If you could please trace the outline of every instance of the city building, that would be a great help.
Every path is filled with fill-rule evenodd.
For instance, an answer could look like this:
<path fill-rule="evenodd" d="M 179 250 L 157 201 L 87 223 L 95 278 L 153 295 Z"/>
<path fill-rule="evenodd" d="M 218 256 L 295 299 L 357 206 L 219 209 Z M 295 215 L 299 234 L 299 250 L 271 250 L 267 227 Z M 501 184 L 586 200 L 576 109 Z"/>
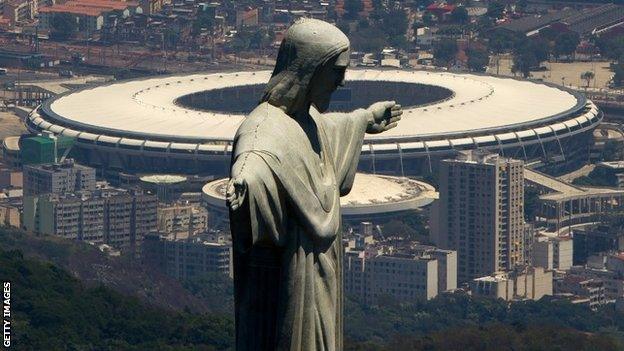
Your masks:
<path fill-rule="evenodd" d="M 597 309 L 598 307 L 607 303 L 604 282 L 599 279 L 588 278 L 581 276 L 572 274 L 568 274 L 563 277 L 555 280 L 555 295 L 562 295 L 566 298 L 576 303 L 583 303 L 593 310 Z"/>
<path fill-rule="evenodd" d="M 390 297 L 400 301 L 414 301 L 434 298 L 438 293 L 438 261 L 429 257 L 417 257 L 413 255 L 397 254 L 379 254 L 368 257 L 366 251 L 350 251 L 345 254 L 344 274 L 345 293 L 355 297 L 367 304 L 376 304 L 380 298 Z"/>
<path fill-rule="evenodd" d="M 523 203 L 524 199 L 523 182 L 523 161 L 504 158 L 497 155 L 476 151 L 461 154 L 459 158 L 452 160 L 443 160 L 440 164 L 439 176 L 440 190 L 440 200 L 436 207 L 436 215 L 437 225 L 432 226 L 432 238 L 438 247 L 458 251 L 458 277 L 460 282 L 489 275 L 495 272 L 512 270 L 516 265 L 524 264 L 524 245 L 525 235 Z"/>
<path fill-rule="evenodd" d="M 181 204 L 173 204 L 166 206 L 159 206 L 157 212 L 157 229 L 159 233 L 172 235 L 175 237 L 189 237 L 199 232 L 203 232 L 207 230 L 208 222 L 208 212 L 203 208 L 191 205 Z"/>
<path fill-rule="evenodd" d="M 0 170 L 0 189 L 9 188 L 23 188 L 23 172 L 12 169 L 4 168 Z"/>
<path fill-rule="evenodd" d="M 0 203 L 0 225 L 11 227 L 20 228 L 21 226 L 21 217 L 19 208 L 10 204 Z"/>
<path fill-rule="evenodd" d="M 376 304 L 380 298 L 389 297 L 399 301 L 409 302 L 433 298 L 442 292 L 455 290 L 457 286 L 457 252 L 449 250 L 441 250 L 430 246 L 418 245 L 410 252 L 399 252 L 391 247 L 386 247 L 374 242 L 371 235 L 356 234 L 348 243 L 344 258 L 343 272 L 345 293 L 358 299 L 368 304 Z"/>
<path fill-rule="evenodd" d="M 56 194 L 62 194 L 83 191 L 93 191 L 96 187 L 95 169 L 77 164 L 71 159 L 67 159 L 60 163 L 33 165 L 24 165 L 24 196 L 31 196 L 49 193 Z"/>
<path fill-rule="evenodd" d="M 569 269 L 573 264 L 573 239 L 570 237 L 556 237 L 538 236 L 533 244 L 532 255 L 532 262 L 534 266 L 543 267 L 550 270 L 557 270 L 564 271 Z"/>
<path fill-rule="evenodd" d="M 15 140 L 7 145 L 5 149 L 7 153 L 18 153 L 21 161 L 24 165 L 43 164 L 48 164 L 57 163 L 62 156 L 67 153 L 74 143 L 74 138 L 62 136 L 57 136 L 49 132 L 45 132 L 40 135 L 24 138 L 20 141 L 19 139 Z"/>
<path fill-rule="evenodd" d="M 592 256 L 590 260 L 586 266 L 572 266 L 569 273 L 573 275 L 583 277 L 588 279 L 601 280 L 604 284 L 604 291 L 606 303 L 613 303 L 624 298 L 624 278 L 621 273 L 616 272 L 612 270 L 607 269 L 606 264 L 606 256 L 602 255 Z"/>
<path fill-rule="evenodd" d="M 427 254 L 438 262 L 438 292 L 452 291 L 457 288 L 457 252 L 452 250 L 446 250 L 434 248 L 427 251 Z"/>
<path fill-rule="evenodd" d="M 553 294 L 553 271 L 545 269 L 541 267 L 526 267 L 526 268 L 509 272 L 498 272 L 494 274 L 474 279 L 469 283 L 470 289 L 473 296 L 480 296 L 498 299 L 499 298 L 507 301 L 518 300 L 538 300 L 544 296 Z"/>
<path fill-rule="evenodd" d="M 198 237 L 186 240 L 170 240 L 157 234 L 152 234 L 145 237 L 145 241 L 142 250 L 142 258 L 147 265 L 165 272 L 170 276 L 174 277 L 181 280 L 186 280 L 196 278 L 200 278 L 205 275 L 218 273 L 233 277 L 232 264 L 231 266 L 232 254 L 232 249 L 230 243 L 223 241 L 210 241 L 204 240 Z"/>
<path fill-rule="evenodd" d="M 125 18 L 137 12 L 140 7 L 138 2 L 131 1 L 111 0 L 70 0 L 60 4 L 55 4 L 39 8 L 39 22 L 42 29 L 51 29 L 50 23 L 53 17 L 57 14 L 67 14 L 73 17 L 77 25 L 77 31 L 91 33 L 100 30 L 104 26 L 107 16 L 112 15 L 116 15 L 122 18 Z"/>
<path fill-rule="evenodd" d="M 91 192 L 87 191 L 62 193 L 48 193 L 41 195 L 25 197 L 24 203 L 23 225 L 25 229 L 36 234 L 44 234 L 58 236 L 65 238 L 92 242 L 96 244 L 107 244 L 123 251 L 138 253 L 144 236 L 156 229 L 156 221 L 157 201 L 155 196 L 136 191 L 128 191 L 120 189 L 99 189 Z"/>
<path fill-rule="evenodd" d="M 17 136 L 9 136 L 4 138 L 2 142 L 2 160 L 7 166 L 18 169 L 21 169 L 22 165 L 20 150 L 19 141 L 20 138 Z"/>
<path fill-rule="evenodd" d="M 590 256 L 604 252 L 617 251 L 624 251 L 624 232 L 616 229 L 613 229 L 606 225 L 598 224 L 600 225 L 591 226 L 577 229 L 573 229 L 573 261 L 574 265 L 583 265 L 587 263 Z"/>

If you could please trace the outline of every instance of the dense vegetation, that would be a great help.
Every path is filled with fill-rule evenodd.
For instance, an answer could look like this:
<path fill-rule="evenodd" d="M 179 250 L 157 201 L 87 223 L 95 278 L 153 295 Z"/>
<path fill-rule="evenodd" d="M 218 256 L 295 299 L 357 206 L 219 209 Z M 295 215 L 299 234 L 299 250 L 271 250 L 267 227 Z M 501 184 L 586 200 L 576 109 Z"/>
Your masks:
<path fill-rule="evenodd" d="M 386 303 L 384 307 L 367 307 L 351 302 L 347 304 L 345 321 L 349 350 L 376 350 L 380 349 L 397 350 L 622 350 L 624 346 L 621 341 L 621 333 L 624 329 L 624 316 L 612 308 L 606 308 L 595 313 L 582 306 L 548 300 L 520 302 L 509 304 L 501 300 L 475 299 L 463 294 L 446 294 L 430 301 L 409 305 Z"/>
<path fill-rule="evenodd" d="M 20 252 L 0 250 L 0 280 L 12 282 L 12 305 L 13 342 L 16 349 L 49 350 L 215 350 L 231 348 L 233 336 L 233 322 L 227 317 L 170 312 L 144 305 L 136 298 L 124 296 L 104 287 L 86 288 L 67 273 L 53 265 L 25 259 Z"/>
<path fill-rule="evenodd" d="M 12 282 L 13 339 L 15 349 L 49 350 L 65 349 L 78 350 L 208 350 L 231 349 L 233 342 L 233 322 L 230 314 L 211 313 L 203 314 L 191 309 L 176 311 L 146 304 L 146 296 L 140 296 L 142 300 L 115 292 L 103 286 L 87 286 L 56 265 L 31 259 L 35 251 L 28 251 L 28 257 L 17 250 L 7 250 L 8 240 L 0 240 L 0 279 Z M 399 304 L 389 298 L 380 301 L 381 306 L 366 306 L 348 298 L 345 309 L 345 349 L 350 350 L 619 350 L 623 349 L 624 314 L 609 306 L 595 313 L 582 306 L 548 300 L 513 303 L 475 298 L 459 293 L 442 295 L 430 301 L 413 304 Z M 185 282 L 184 287 L 197 297 L 228 310 L 232 308 L 232 285 L 230 280 L 211 276 L 197 281 Z M 79 251 L 74 243 L 67 242 L 66 247 L 54 240 L 46 250 L 60 254 L 76 255 Z M 32 245 L 46 246 L 45 240 L 33 239 Z M 4 235 L 0 238 L 8 239 L 16 237 Z"/>

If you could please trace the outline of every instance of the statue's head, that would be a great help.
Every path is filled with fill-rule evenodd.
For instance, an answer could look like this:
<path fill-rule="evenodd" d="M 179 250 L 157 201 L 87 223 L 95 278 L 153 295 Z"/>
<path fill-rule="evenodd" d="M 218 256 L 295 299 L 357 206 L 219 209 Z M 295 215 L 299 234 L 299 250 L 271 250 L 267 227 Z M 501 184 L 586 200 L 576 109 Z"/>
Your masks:
<path fill-rule="evenodd" d="M 301 19 L 294 23 L 287 31 L 280 47 L 275 68 L 261 101 L 266 101 L 283 109 L 288 113 L 294 112 L 310 103 L 314 104 L 320 112 L 328 109 L 331 95 L 344 81 L 344 76 L 349 60 L 349 40 L 338 28 L 326 22 L 314 19 Z"/>

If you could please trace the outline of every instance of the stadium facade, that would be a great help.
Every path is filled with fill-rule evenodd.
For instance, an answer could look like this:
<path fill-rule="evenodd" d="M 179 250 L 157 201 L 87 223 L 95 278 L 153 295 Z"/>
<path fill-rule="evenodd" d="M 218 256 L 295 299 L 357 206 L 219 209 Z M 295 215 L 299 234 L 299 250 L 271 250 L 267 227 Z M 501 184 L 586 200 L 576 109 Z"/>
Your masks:
<path fill-rule="evenodd" d="M 381 70 L 354 70 L 347 73 L 347 85 L 335 93 L 331 109 L 344 111 L 366 106 L 375 101 L 389 99 L 398 101 L 404 108 L 403 119 L 397 128 L 385 133 L 366 136 L 359 169 L 366 172 L 400 175 L 420 175 L 436 170 L 437 160 L 454 156 L 460 150 L 483 149 L 561 170 L 588 160 L 593 130 L 602 119 L 602 112 L 581 94 L 555 85 L 504 77 L 431 71 Z M 31 113 L 26 120 L 27 128 L 34 133 L 48 132 L 75 138 L 74 157 L 89 165 L 112 171 L 136 172 L 187 173 L 221 176 L 226 175 L 229 167 L 232 138 L 244 117 L 256 104 L 270 75 L 269 71 L 201 74 L 161 77 L 124 81 L 84 89 L 57 96 L 45 102 Z"/>

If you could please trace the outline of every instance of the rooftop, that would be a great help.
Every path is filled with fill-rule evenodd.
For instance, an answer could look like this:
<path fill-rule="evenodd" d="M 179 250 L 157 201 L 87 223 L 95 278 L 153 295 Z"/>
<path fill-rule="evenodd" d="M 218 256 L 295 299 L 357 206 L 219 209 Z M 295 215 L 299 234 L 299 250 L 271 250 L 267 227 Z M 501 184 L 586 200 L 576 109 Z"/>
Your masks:
<path fill-rule="evenodd" d="M 353 187 L 350 193 L 340 199 L 343 214 L 357 213 L 361 211 L 376 212 L 386 211 L 391 212 L 419 208 L 429 204 L 438 198 L 438 194 L 432 186 L 426 183 L 407 178 L 357 173 L 355 179 Z M 206 184 L 202 189 L 205 198 L 208 202 L 218 206 L 225 206 L 225 195 L 228 179 L 221 179 Z"/>
<path fill-rule="evenodd" d="M 61 96 L 43 105 L 43 112 L 48 121 L 64 124 L 65 134 L 76 136 L 78 132 L 87 131 L 108 136 L 154 140 L 164 139 L 192 143 L 220 140 L 231 141 L 245 115 L 192 110 L 177 105 L 175 101 L 178 97 L 202 91 L 238 86 L 265 84 L 270 77 L 271 71 L 258 71 L 161 77 L 127 81 L 89 88 Z M 347 71 L 347 80 L 392 81 L 439 86 L 452 90 L 454 94 L 451 98 L 429 105 L 405 109 L 402 120 L 398 127 L 380 135 L 367 135 L 366 139 L 371 141 L 398 138 L 423 138 L 440 135 L 462 135 L 456 142 L 482 143 L 487 140 L 471 140 L 463 136 L 470 132 L 482 133 L 514 127 L 519 130 L 579 109 L 586 104 L 584 99 L 563 89 L 528 81 L 483 75 L 459 74 L 444 72 L 386 70 L 352 70 Z M 531 131 L 518 131 L 517 136 L 509 132 L 511 138 L 524 137 Z M 561 122 L 556 128 L 567 128 Z M 118 103 L 109 104 L 113 100 Z"/>

